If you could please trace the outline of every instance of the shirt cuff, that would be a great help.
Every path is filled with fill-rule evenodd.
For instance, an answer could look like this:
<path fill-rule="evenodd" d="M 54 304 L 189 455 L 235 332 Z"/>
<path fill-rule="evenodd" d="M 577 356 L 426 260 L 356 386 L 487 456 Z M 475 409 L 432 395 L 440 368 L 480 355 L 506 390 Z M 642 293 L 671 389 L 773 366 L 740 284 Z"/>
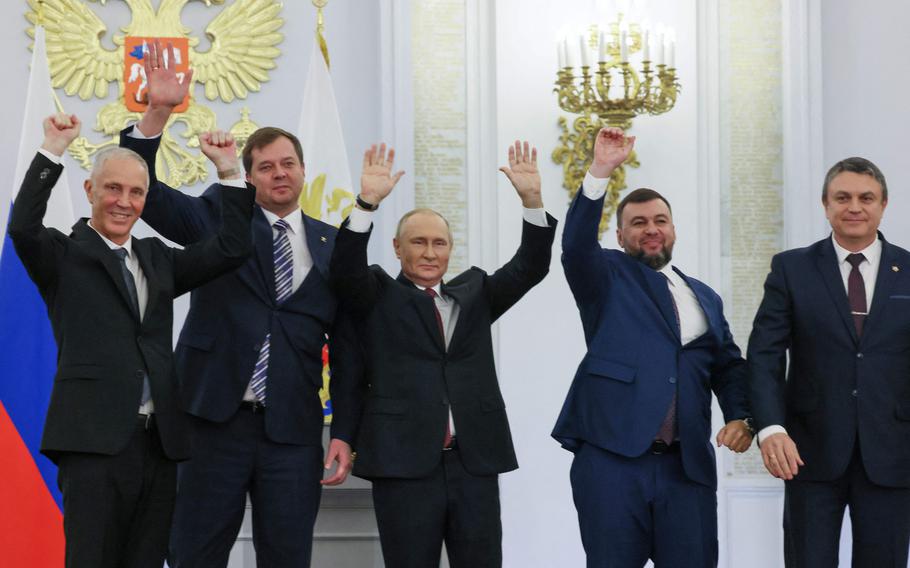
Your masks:
<path fill-rule="evenodd" d="M 60 165 L 62 164 L 62 157 L 58 156 L 47 150 L 43 148 L 39 148 L 37 151 L 55 164 Z"/>
<path fill-rule="evenodd" d="M 153 139 L 158 138 L 163 134 L 159 132 L 159 133 L 155 135 L 147 136 L 142 133 L 138 127 L 138 124 L 133 124 L 131 130 L 126 134 L 130 137 L 138 139 Z"/>
<path fill-rule="evenodd" d="M 595 178 L 589 171 L 585 176 L 582 186 L 583 193 L 589 200 L 596 200 L 601 198 L 605 194 L 610 178 Z"/>
<path fill-rule="evenodd" d="M 240 178 L 236 178 L 232 179 L 225 179 L 223 180 L 219 179 L 218 183 L 223 186 L 228 187 L 242 188 L 246 188 L 246 184 L 244 180 Z"/>
<path fill-rule="evenodd" d="M 523 219 L 527 222 L 536 226 L 545 228 L 549 226 L 547 219 L 545 208 L 527 208 L 523 207 Z"/>
<path fill-rule="evenodd" d="M 369 232 L 372 222 L 373 212 L 368 211 L 355 207 L 349 215 L 347 228 L 354 232 L 361 233 L 365 233 Z"/>
<path fill-rule="evenodd" d="M 758 432 L 758 442 L 760 446 L 764 441 L 764 440 L 772 435 L 782 433 L 787 434 L 786 430 L 783 426 L 779 425 L 771 425 L 764 428 Z"/>

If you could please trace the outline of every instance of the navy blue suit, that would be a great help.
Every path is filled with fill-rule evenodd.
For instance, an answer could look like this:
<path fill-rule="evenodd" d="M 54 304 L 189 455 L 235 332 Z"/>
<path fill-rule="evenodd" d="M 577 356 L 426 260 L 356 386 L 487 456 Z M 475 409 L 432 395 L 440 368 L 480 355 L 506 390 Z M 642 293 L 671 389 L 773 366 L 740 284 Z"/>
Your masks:
<path fill-rule="evenodd" d="M 671 555 L 684 554 L 697 567 L 716 562 L 716 475 L 711 433 L 711 392 L 716 393 L 727 421 L 748 417 L 745 365 L 727 327 L 720 297 L 706 285 L 677 271 L 694 293 L 709 325 L 705 334 L 683 346 L 666 277 L 622 251 L 601 248 L 596 234 L 604 199 L 590 200 L 580 190 L 568 211 L 563 238 L 563 265 L 581 316 L 588 351 L 579 366 L 552 435 L 575 456 L 572 473 L 573 489 L 589 566 L 642 566 L 649 557 L 658 562 Z M 655 457 L 649 451 L 672 400 L 677 392 L 678 451 Z M 666 480 L 651 488 L 636 485 L 651 474 Z M 694 501 L 684 505 L 677 498 L 661 499 L 666 490 L 677 496 L 694 495 Z M 663 503 L 670 517 L 647 511 Z M 693 518 L 693 507 L 703 512 L 703 519 Z M 699 525 L 694 533 L 685 532 L 693 525 Z"/>
<path fill-rule="evenodd" d="M 195 290 L 175 355 L 182 407 L 196 419 L 194 459 L 182 468 L 172 544 L 175 566 L 224 565 L 242 520 L 247 490 L 253 502 L 254 541 L 260 566 L 301 566 L 309 563 L 312 529 L 321 495 L 323 414 L 318 392 L 322 385 L 322 349 L 335 321 L 337 302 L 328 285 L 328 265 L 338 229 L 303 214 L 304 238 L 314 264 L 299 288 L 282 303 L 276 302 L 272 229 L 259 205 L 255 206 L 252 225 L 254 253 L 239 269 Z M 165 237 L 180 244 L 195 242 L 214 231 L 221 206 L 220 196 L 210 188 L 196 199 L 159 183 L 151 185 L 142 219 Z M 359 412 L 355 386 L 338 375 L 332 380 L 333 418 L 330 435 L 353 444 Z M 270 333 L 266 410 L 252 413 L 242 402 L 266 333 Z M 151 142 L 127 136 L 128 129 L 121 133 L 121 144 L 139 152 L 155 171 Z M 281 488 L 288 475 L 302 475 L 306 478 L 293 481 L 291 495 Z"/>
<path fill-rule="evenodd" d="M 836 254 L 830 237 L 805 248 L 783 252 L 773 257 L 762 302 L 755 318 L 748 354 L 752 402 L 757 429 L 782 424 L 794 441 L 805 464 L 793 481 L 787 481 L 785 514 L 786 552 L 788 566 L 835 566 L 844 507 L 849 504 L 853 521 L 855 566 L 906 566 L 910 524 L 910 333 L 910 252 L 890 244 L 880 234 L 882 253 L 872 301 L 861 337 L 857 336 Z M 789 370 L 785 367 L 789 351 Z"/>

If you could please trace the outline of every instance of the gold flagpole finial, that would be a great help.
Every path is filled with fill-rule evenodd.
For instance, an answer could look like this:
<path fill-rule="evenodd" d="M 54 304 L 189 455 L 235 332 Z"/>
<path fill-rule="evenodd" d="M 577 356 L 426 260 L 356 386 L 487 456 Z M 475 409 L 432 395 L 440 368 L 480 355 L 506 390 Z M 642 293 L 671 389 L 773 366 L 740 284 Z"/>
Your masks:
<path fill-rule="evenodd" d="M 324 37 L 324 21 L 323 8 L 328 4 L 328 0 L 311 0 L 313 5 L 317 8 L 317 19 L 316 32 L 319 46 L 324 58 L 327 68 L 330 68 L 330 62 L 327 44 Z"/>

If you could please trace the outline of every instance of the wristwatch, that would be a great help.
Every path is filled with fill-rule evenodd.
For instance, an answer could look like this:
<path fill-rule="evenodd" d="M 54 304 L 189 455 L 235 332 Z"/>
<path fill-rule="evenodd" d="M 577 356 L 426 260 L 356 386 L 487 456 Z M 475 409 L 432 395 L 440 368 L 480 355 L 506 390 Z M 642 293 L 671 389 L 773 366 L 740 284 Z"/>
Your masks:
<path fill-rule="evenodd" d="M 750 433 L 751 436 L 755 436 L 757 432 L 754 426 L 754 421 L 752 417 L 747 417 L 742 419 Z"/>
<path fill-rule="evenodd" d="M 372 204 L 366 201 L 362 198 L 359 193 L 355 198 L 357 206 L 367 211 L 375 211 L 379 208 L 379 204 Z"/>

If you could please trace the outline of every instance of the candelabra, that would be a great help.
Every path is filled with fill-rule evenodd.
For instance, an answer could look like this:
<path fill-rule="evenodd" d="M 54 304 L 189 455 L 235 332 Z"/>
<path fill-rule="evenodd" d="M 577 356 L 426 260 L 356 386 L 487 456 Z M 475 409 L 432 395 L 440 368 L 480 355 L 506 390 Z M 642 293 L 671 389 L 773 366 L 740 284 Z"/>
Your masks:
<path fill-rule="evenodd" d="M 567 117 L 560 117 L 558 123 L 561 129 L 560 144 L 552 153 L 551 158 L 563 167 L 563 185 L 574 198 L 590 164 L 595 137 L 601 127 L 607 125 L 629 130 L 635 117 L 642 114 L 659 115 L 673 109 L 680 89 L 675 67 L 675 42 L 672 31 L 659 26 L 653 35 L 649 29 L 637 23 L 626 23 L 621 12 L 604 30 L 592 25 L 586 38 L 584 34 L 579 37 L 580 55 L 580 76 L 575 76 L 568 38 L 563 38 L 558 45 L 559 66 L 555 88 L 561 109 L 575 115 L 570 132 Z M 625 188 L 625 166 L 639 167 L 637 156 L 634 150 L 625 163 L 614 171 L 609 182 L 600 227 L 601 233 L 608 228 L 610 218 L 619 203 L 620 192 Z M 629 55 L 641 52 L 642 60 L 640 71 L 630 64 Z M 598 61 L 592 75 L 591 49 L 598 49 Z"/>

